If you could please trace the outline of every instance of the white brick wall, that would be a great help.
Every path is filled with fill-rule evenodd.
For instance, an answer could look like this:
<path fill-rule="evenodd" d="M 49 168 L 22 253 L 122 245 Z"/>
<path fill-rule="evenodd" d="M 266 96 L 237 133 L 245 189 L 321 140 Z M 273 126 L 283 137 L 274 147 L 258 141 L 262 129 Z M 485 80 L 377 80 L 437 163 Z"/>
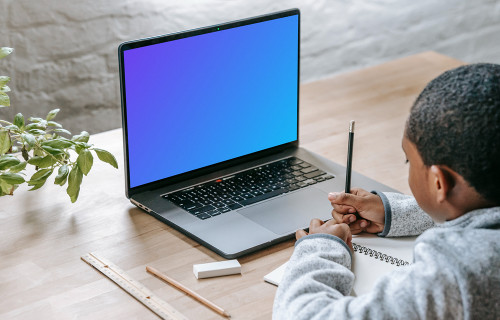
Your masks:
<path fill-rule="evenodd" d="M 123 41 L 209 25 L 294 7 L 302 10 L 302 29 L 301 80 L 308 81 L 379 63 L 426 50 L 434 50 L 468 62 L 486 61 L 500 63 L 500 0 L 418 0 L 273 0 L 232 1 L 216 0 L 133 0 L 111 1 L 87 0 L 80 1 L 40 0 L 0 0 L 0 46 L 10 46 L 16 49 L 15 54 L 0 61 L 0 74 L 11 75 L 11 94 L 13 108 L 0 110 L 0 118 L 12 118 L 17 111 L 29 115 L 42 115 L 57 105 L 63 109 L 59 116 L 65 126 L 75 132 L 86 129 L 93 133 L 120 127 L 120 107 L 117 56 L 117 46 Z"/>

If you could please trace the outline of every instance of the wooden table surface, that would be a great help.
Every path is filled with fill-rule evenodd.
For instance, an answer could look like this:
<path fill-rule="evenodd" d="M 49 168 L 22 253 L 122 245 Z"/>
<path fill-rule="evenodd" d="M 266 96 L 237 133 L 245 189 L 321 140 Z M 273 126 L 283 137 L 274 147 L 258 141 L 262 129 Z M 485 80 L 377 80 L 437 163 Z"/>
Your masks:
<path fill-rule="evenodd" d="M 55 319 L 81 318 L 88 319 L 156 319 L 156 315 L 79 258 L 86 253 L 94 252 L 115 263 L 190 319 L 222 319 L 222 317 L 146 272 L 145 265 L 151 265 L 224 308 L 236 319 L 270 319 L 276 287 L 264 282 L 263 276 L 286 261 L 292 253 L 294 241 L 285 242 L 239 259 L 242 266 L 242 274 L 219 278 L 197 280 L 192 273 L 192 264 L 220 261 L 221 257 L 136 208 L 125 197 L 121 130 L 117 129 L 92 136 L 90 142 L 113 153 L 121 166 L 119 171 L 97 160 L 89 176 L 85 177 L 77 204 L 71 204 L 65 190 L 51 183 L 53 176 L 42 189 L 30 193 L 25 186 L 16 190 L 15 195 L 0 198 L 0 318 Z M 412 103 L 427 82 L 444 71 L 459 66 L 463 62 L 432 52 L 426 52 L 377 66 L 302 85 L 300 89 L 300 137 L 301 145 L 343 165 L 346 158 L 348 122 L 352 119 L 357 120 L 353 166 L 355 170 L 409 194 L 404 156 L 400 146 L 405 120 Z"/>

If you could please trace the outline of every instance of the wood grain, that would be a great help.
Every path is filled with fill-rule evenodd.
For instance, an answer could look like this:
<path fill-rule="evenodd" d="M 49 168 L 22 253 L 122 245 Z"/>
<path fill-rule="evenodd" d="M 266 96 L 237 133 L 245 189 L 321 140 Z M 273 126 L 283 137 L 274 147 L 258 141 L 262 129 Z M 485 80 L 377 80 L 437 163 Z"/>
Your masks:
<path fill-rule="evenodd" d="M 155 315 L 114 284 L 80 260 L 80 256 L 88 252 L 95 252 L 113 262 L 189 318 L 196 319 L 223 319 L 184 294 L 145 272 L 146 264 L 154 265 L 180 282 L 216 304 L 222 306 L 236 319 L 253 319 L 270 318 L 276 287 L 263 282 L 263 276 L 287 260 L 293 251 L 293 241 L 282 243 L 239 259 L 242 266 L 242 275 L 197 280 L 192 273 L 192 265 L 223 260 L 221 257 L 148 215 L 131 204 L 125 197 L 121 130 L 113 130 L 92 136 L 90 142 L 115 154 L 121 167 L 117 170 L 97 160 L 89 176 L 85 177 L 77 203 L 72 205 L 64 189 L 51 183 L 52 177 L 43 188 L 34 192 L 28 192 L 26 187 L 19 188 L 13 197 L 0 197 L 0 318 L 33 319 L 47 318 L 54 319 L 80 318 L 87 319 L 156 319 Z M 407 193 L 407 170 L 400 144 L 406 116 L 413 101 L 428 81 L 448 69 L 461 65 L 460 61 L 432 52 L 427 52 L 381 65 L 302 85 L 300 89 L 300 140 L 302 146 L 343 164 L 346 158 L 348 120 L 356 119 L 356 138 L 354 153 L 353 169 Z"/>
<path fill-rule="evenodd" d="M 154 275 L 158 278 L 166 282 L 177 289 L 183 292 L 194 299 L 198 301 L 219 314 L 227 318 L 232 317 L 224 309 L 216 305 L 209 300 L 203 297 L 192 290 L 188 288 L 179 282 L 164 274 L 155 268 L 150 266 L 146 266 L 146 271 Z"/>

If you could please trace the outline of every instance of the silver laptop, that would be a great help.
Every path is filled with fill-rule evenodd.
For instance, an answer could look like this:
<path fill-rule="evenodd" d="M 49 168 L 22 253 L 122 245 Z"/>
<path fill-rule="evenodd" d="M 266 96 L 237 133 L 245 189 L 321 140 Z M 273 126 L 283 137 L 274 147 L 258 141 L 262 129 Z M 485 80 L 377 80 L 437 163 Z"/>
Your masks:
<path fill-rule="evenodd" d="M 299 147 L 299 114 L 300 13 L 298 8 L 271 14 L 178 33 L 126 42 L 119 46 L 119 55 L 126 182 L 126 194 L 131 202 L 154 217 L 192 238 L 225 258 L 234 258 L 291 238 L 298 228 L 306 228 L 312 218 L 330 219 L 332 208 L 327 198 L 328 192 L 343 190 L 345 180 L 345 168 L 322 157 Z M 352 184 L 369 190 L 394 191 L 389 187 L 353 172 Z"/>

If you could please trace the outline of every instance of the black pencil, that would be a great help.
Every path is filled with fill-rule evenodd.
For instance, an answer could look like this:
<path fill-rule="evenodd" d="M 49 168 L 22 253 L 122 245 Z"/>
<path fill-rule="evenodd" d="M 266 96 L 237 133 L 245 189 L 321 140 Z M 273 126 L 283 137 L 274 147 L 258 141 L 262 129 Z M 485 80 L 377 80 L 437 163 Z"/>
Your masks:
<path fill-rule="evenodd" d="M 350 193 L 351 187 L 351 183 L 352 161 L 353 145 L 354 135 L 354 130 L 355 122 L 356 121 L 352 120 L 350 121 L 349 130 L 348 150 L 347 159 L 346 176 L 345 193 Z"/>

